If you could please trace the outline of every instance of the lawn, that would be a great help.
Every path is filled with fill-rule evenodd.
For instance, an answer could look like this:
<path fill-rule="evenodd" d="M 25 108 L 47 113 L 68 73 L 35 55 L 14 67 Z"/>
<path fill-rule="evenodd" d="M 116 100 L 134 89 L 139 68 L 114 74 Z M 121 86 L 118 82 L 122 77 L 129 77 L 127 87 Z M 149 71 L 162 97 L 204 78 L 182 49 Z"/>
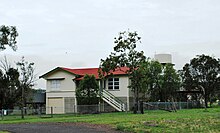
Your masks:
<path fill-rule="evenodd" d="M 8 133 L 10 132 L 4 131 L 0 131 L 0 133 Z"/>
<path fill-rule="evenodd" d="M 180 132 L 220 132 L 220 108 L 210 108 L 206 111 L 203 109 L 198 109 L 180 110 L 176 112 L 156 111 L 145 111 L 145 114 L 135 114 L 123 112 L 115 113 L 108 113 L 88 115 L 76 115 L 72 114 L 66 115 L 56 115 L 52 118 L 40 118 L 36 116 L 29 116 L 22 120 L 21 121 L 20 117 L 7 116 L 5 120 L 0 120 L 0 124 L 12 123 L 33 122 L 79 122 L 97 124 L 105 124 L 110 126 L 115 129 L 123 131 L 136 132 L 175 132 L 179 133 Z"/>

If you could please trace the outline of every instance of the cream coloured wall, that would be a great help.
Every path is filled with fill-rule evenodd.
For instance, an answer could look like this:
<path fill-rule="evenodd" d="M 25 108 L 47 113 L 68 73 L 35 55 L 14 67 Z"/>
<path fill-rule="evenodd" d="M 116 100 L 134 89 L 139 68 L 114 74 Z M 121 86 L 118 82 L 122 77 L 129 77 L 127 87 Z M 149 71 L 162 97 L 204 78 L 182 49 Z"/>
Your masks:
<path fill-rule="evenodd" d="M 130 108 L 130 102 L 129 97 L 130 89 L 128 87 L 130 83 L 129 78 L 130 77 L 123 75 L 125 76 L 112 76 L 115 78 L 119 78 L 119 90 L 108 90 L 108 78 L 106 81 L 106 85 L 105 83 L 106 90 L 107 90 L 115 96 L 117 97 L 127 104 L 127 108 L 129 112 Z M 122 100 L 123 99 L 125 100 Z"/>
<path fill-rule="evenodd" d="M 57 98 L 52 97 L 54 98 L 47 98 L 46 105 L 47 109 L 46 107 L 46 112 L 47 114 L 51 114 L 52 113 L 51 110 L 51 106 L 53 109 L 53 113 L 56 114 L 63 114 L 64 112 L 64 98 L 60 97 L 55 97 Z"/>
<path fill-rule="evenodd" d="M 75 97 L 75 91 L 59 91 L 55 92 L 48 92 L 46 93 L 46 97 Z"/>
<path fill-rule="evenodd" d="M 111 93 L 117 97 L 128 97 L 129 95 L 129 90 L 128 86 L 129 84 L 129 80 L 128 76 L 114 76 L 114 78 L 119 78 L 119 90 L 108 90 L 108 80 L 106 80 L 106 90 L 107 90 Z"/>
<path fill-rule="evenodd" d="M 54 91 L 51 88 L 51 83 L 50 85 L 51 79 L 65 78 L 62 80 L 60 80 L 60 90 L 57 91 L 75 91 L 76 87 L 75 82 L 73 82 L 73 80 L 75 77 L 74 75 L 67 72 L 62 71 L 58 71 L 56 72 L 51 74 L 47 77 L 46 78 L 47 82 L 46 83 L 46 89 L 47 87 L 46 91 L 49 92 Z"/>
<path fill-rule="evenodd" d="M 74 81 L 72 80 L 76 77 L 74 75 L 64 71 L 57 71 L 53 73 L 52 73 L 45 78 L 47 80 L 46 83 L 46 108 L 47 106 L 46 112 L 49 113 L 51 112 L 50 107 L 54 107 L 54 113 L 57 114 L 61 114 L 65 112 L 65 107 L 64 98 L 75 98 L 75 93 L 76 85 Z M 51 80 L 53 80 L 54 79 L 63 79 L 61 80 L 60 81 L 60 88 L 57 90 L 56 91 L 51 88 Z M 75 101 L 74 103 L 76 103 Z"/>

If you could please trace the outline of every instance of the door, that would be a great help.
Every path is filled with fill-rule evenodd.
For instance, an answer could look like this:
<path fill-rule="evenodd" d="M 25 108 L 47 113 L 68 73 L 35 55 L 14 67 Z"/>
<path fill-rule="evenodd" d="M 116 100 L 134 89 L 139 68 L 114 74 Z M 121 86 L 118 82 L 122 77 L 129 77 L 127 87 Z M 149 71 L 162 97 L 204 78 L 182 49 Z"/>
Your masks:
<path fill-rule="evenodd" d="M 53 107 L 53 114 L 63 114 L 64 112 L 64 103 L 63 98 L 48 98 L 48 109 L 47 113 L 49 113 L 50 115 L 51 111 L 51 107 Z"/>

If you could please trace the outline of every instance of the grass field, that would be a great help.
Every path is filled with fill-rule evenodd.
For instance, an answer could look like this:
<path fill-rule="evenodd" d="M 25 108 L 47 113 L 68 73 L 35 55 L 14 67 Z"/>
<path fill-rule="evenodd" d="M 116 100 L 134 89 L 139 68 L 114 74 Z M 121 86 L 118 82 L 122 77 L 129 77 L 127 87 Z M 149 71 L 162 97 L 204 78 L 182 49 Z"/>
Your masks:
<path fill-rule="evenodd" d="M 118 130 L 125 131 L 142 133 L 143 132 L 177 132 L 175 133 L 184 132 L 205 132 L 203 133 L 212 132 L 220 132 L 220 108 L 210 108 L 205 111 L 204 109 L 200 109 L 180 110 L 176 112 L 156 111 L 146 111 L 145 114 L 132 114 L 131 112 L 127 113 L 123 112 L 115 113 L 108 113 L 88 115 L 76 115 L 72 114 L 66 115 L 56 115 L 52 118 L 40 118 L 36 116 L 28 116 L 23 120 L 19 117 L 11 116 L 7 116 L 5 120 L 0 120 L 0 124 L 15 123 L 20 123 L 43 122 L 81 122 L 97 124 L 105 124 L 110 126 Z"/>
<path fill-rule="evenodd" d="M 8 133 L 10 132 L 4 131 L 0 131 L 0 133 Z"/>

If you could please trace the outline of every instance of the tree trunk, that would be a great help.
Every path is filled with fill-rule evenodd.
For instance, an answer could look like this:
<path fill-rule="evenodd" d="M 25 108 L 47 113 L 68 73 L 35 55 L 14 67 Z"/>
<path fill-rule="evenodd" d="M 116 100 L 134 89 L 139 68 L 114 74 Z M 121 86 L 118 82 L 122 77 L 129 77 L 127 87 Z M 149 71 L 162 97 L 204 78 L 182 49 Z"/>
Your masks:
<path fill-rule="evenodd" d="M 206 93 L 204 97 L 205 103 L 205 108 L 208 108 L 208 99 Z"/>
<path fill-rule="evenodd" d="M 138 108 L 138 103 L 139 99 L 138 92 L 139 94 L 138 88 L 135 88 L 134 91 L 134 108 L 133 113 L 136 114 L 137 114 Z"/>
<path fill-rule="evenodd" d="M 203 95 L 205 103 L 205 110 L 208 106 L 208 100 L 206 90 L 201 84 L 200 86 L 203 92 Z"/>
<path fill-rule="evenodd" d="M 203 86 L 204 92 L 204 96 L 205 104 L 205 108 L 208 108 L 208 96 L 205 88 Z"/>
<path fill-rule="evenodd" d="M 177 110 L 174 100 L 173 96 L 171 99 L 172 101 L 172 107 L 174 112 L 177 112 Z"/>
<path fill-rule="evenodd" d="M 138 90 L 134 89 L 134 108 L 133 113 L 136 114 L 137 114 L 138 106 L 138 100 L 137 95 L 137 91 Z"/>

